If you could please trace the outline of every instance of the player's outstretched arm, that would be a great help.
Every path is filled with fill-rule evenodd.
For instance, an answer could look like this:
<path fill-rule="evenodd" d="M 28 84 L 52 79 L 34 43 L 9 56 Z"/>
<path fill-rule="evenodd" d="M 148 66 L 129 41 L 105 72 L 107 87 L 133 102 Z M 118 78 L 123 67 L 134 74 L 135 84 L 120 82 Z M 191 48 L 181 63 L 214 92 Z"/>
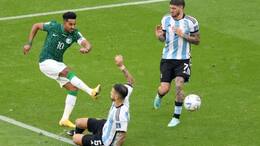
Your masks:
<path fill-rule="evenodd" d="M 126 132 L 122 132 L 124 131 L 120 132 L 117 132 L 115 140 L 115 146 L 122 146 L 124 144 L 126 137 Z"/>
<path fill-rule="evenodd" d="M 80 45 L 84 48 L 79 49 L 81 50 L 79 51 L 83 54 L 90 52 L 92 47 L 89 41 L 85 39 L 83 41 L 82 40 Z"/>
<path fill-rule="evenodd" d="M 43 28 L 43 23 L 37 23 L 33 25 L 29 35 L 28 42 L 27 41 L 26 45 L 24 45 L 23 49 L 24 55 L 28 54 L 32 46 L 32 44 L 33 40 L 36 35 L 38 31 L 38 30 L 42 30 Z"/>
<path fill-rule="evenodd" d="M 123 56 L 121 55 L 116 55 L 115 58 L 115 62 L 116 64 L 123 73 L 125 77 L 126 78 L 128 83 L 131 85 L 135 84 L 134 83 L 134 79 L 132 75 L 131 75 L 126 67 L 123 62 Z"/>

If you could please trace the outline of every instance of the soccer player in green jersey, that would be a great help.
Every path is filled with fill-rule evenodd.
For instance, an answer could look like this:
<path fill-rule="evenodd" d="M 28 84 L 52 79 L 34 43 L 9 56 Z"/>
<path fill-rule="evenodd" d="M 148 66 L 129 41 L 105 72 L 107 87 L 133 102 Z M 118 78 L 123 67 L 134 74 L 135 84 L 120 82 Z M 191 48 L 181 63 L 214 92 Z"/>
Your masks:
<path fill-rule="evenodd" d="M 70 127 L 74 128 L 75 126 L 71 121 L 70 123 L 69 117 L 73 109 L 76 102 L 76 97 L 79 89 L 83 90 L 95 99 L 100 91 L 100 85 L 93 89 L 89 87 L 72 72 L 70 68 L 66 66 L 63 62 L 63 55 L 68 48 L 75 42 L 76 42 L 83 47 L 79 50 L 83 54 L 89 53 L 91 49 L 91 45 L 88 40 L 85 39 L 79 31 L 75 28 L 76 24 L 76 14 L 73 12 L 67 12 L 63 14 L 63 24 L 60 24 L 54 21 L 49 22 L 45 23 L 37 23 L 33 25 L 30 33 L 28 43 L 24 46 L 23 51 L 25 55 L 29 53 L 30 49 L 31 49 L 33 40 L 39 30 L 47 31 L 47 35 L 40 55 L 39 62 L 39 67 L 42 73 L 48 77 L 55 80 L 59 83 L 61 87 L 64 87 L 67 91 L 67 95 L 65 103 L 65 107 L 63 115 L 58 125 Z"/>

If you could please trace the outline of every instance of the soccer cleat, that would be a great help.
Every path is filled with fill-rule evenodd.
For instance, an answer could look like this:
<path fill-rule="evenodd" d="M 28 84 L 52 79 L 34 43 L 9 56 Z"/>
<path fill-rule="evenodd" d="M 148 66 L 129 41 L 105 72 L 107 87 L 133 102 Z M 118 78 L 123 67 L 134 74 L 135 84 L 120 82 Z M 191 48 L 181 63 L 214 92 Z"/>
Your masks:
<path fill-rule="evenodd" d="M 67 120 L 60 120 L 59 123 L 60 126 L 70 127 L 71 128 L 75 128 L 76 127 L 71 121 Z"/>
<path fill-rule="evenodd" d="M 97 99 L 97 95 L 100 93 L 101 89 L 101 85 L 99 83 L 96 88 L 94 88 L 91 94 L 91 95 L 93 99 Z"/>
<path fill-rule="evenodd" d="M 73 136 L 75 134 L 75 130 L 71 130 L 66 132 L 69 136 Z"/>
<path fill-rule="evenodd" d="M 159 109 L 161 105 L 161 101 L 162 99 L 157 96 L 156 96 L 154 100 L 154 109 Z"/>
<path fill-rule="evenodd" d="M 173 119 L 169 122 L 168 127 L 173 127 L 177 126 L 180 122 L 180 120 L 176 118 L 171 118 Z"/>

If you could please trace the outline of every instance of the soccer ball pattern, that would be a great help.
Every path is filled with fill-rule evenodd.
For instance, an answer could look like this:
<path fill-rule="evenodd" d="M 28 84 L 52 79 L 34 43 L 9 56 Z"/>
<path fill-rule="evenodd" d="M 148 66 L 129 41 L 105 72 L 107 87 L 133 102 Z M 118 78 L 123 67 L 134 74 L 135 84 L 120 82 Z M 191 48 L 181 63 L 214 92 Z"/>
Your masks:
<path fill-rule="evenodd" d="M 199 96 L 194 94 L 189 94 L 191 95 L 186 96 L 184 100 L 184 106 L 186 110 L 191 111 L 195 111 L 199 109 L 201 105 L 201 100 Z"/>

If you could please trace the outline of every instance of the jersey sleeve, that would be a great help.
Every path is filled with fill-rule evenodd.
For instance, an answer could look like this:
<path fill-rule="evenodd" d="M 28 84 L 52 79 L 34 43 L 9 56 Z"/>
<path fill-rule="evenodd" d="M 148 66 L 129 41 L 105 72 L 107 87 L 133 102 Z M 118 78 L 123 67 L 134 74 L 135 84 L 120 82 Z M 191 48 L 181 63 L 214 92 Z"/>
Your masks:
<path fill-rule="evenodd" d="M 199 30 L 199 26 L 198 22 L 195 18 L 190 16 L 189 18 L 190 20 L 189 29 L 191 34 L 194 33 L 198 32 Z"/>
<path fill-rule="evenodd" d="M 124 104 L 128 106 L 129 106 L 129 99 L 132 93 L 133 89 L 133 87 L 131 85 L 127 84 L 123 85 L 128 89 L 128 93 L 126 97 L 125 96 Z"/>
<path fill-rule="evenodd" d="M 128 113 L 129 114 L 127 109 L 129 108 L 124 107 L 126 108 L 122 108 L 119 115 L 119 120 L 116 121 L 116 131 L 122 131 L 126 132 L 127 130 L 129 118 L 129 117 Z"/>
<path fill-rule="evenodd" d="M 165 21 L 166 17 L 164 16 L 161 21 L 162 30 L 164 30 L 165 32 L 166 28 L 165 23 L 166 25 Z"/>
<path fill-rule="evenodd" d="M 57 23 L 54 21 L 49 21 L 51 22 L 47 22 L 43 24 L 43 31 L 47 31 L 48 32 L 52 30 Z"/>
<path fill-rule="evenodd" d="M 86 40 L 82 34 L 78 31 L 77 31 L 75 36 L 76 38 L 77 43 L 80 45 L 81 45 L 82 41 L 85 40 Z"/>

